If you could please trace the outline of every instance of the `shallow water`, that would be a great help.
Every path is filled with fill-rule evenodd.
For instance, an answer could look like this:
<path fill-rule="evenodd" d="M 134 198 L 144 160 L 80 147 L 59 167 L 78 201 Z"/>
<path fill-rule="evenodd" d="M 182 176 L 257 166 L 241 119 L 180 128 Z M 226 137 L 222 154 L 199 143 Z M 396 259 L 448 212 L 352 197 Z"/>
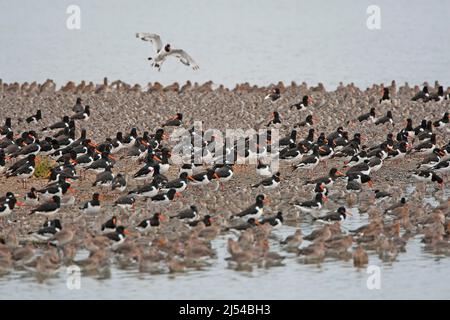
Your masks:
<path fill-rule="evenodd" d="M 347 261 L 328 258 L 321 264 L 301 264 L 296 256 L 279 250 L 278 241 L 295 232 L 296 227 L 284 225 L 279 229 L 274 230 L 275 239 L 271 239 L 271 250 L 280 251 L 286 258 L 283 266 L 266 269 L 254 267 L 252 271 L 237 271 L 230 268 L 225 258 L 229 256 L 226 249 L 226 241 L 229 235 L 219 237 L 213 241 L 213 246 L 217 253 L 217 258 L 212 260 L 209 267 L 180 274 L 157 274 L 139 273 L 135 268 L 125 270 L 112 266 L 108 278 L 102 279 L 82 276 L 80 290 L 69 290 L 67 286 L 67 274 L 65 268 L 61 268 L 58 277 L 47 279 L 39 284 L 35 277 L 24 271 L 17 271 L 0 278 L 0 292 L 8 293 L 1 298 L 40 299 L 50 298 L 55 299 L 244 299 L 384 299 L 450 299 L 450 292 L 448 288 L 450 261 L 449 257 L 434 255 L 423 250 L 420 236 L 409 239 L 405 253 L 400 253 L 394 262 L 382 262 L 374 252 L 369 252 L 369 266 L 377 266 L 381 268 L 381 288 L 369 290 L 367 286 L 368 274 L 366 268 L 355 268 L 351 259 Z M 343 230 L 354 229 L 368 222 L 367 214 L 359 214 L 356 208 L 351 208 L 353 215 L 343 223 Z M 298 224 L 304 234 L 308 234 L 319 225 L 306 220 Z M 430 196 L 423 201 L 432 205 L 437 205 L 437 199 Z M 409 186 L 406 193 L 412 193 L 415 187 Z M 450 190 L 446 190 L 443 197 L 448 198 Z M 305 241 L 304 246 L 309 243 Z"/>
<path fill-rule="evenodd" d="M 443 40 L 450 29 L 450 2 L 445 0 L 422 1 L 418 0 L 379 1 L 365 0 L 324 1 L 288 0 L 280 1 L 258 0 L 243 1 L 196 0 L 180 7 L 179 1 L 134 0 L 125 7 L 123 1 L 62 0 L 24 1 L 0 1 L 0 76 L 5 82 L 42 81 L 50 77 L 60 85 L 70 80 L 76 81 L 85 80 L 100 83 L 105 75 L 111 80 L 120 79 L 127 82 L 144 84 L 156 81 L 164 83 L 181 82 L 188 80 L 201 82 L 212 80 L 216 83 L 231 86 L 238 82 L 248 81 L 257 84 L 266 84 L 292 80 L 314 84 L 321 82 L 332 88 L 341 81 L 365 86 L 381 82 L 389 83 L 394 79 L 401 83 L 405 81 L 414 84 L 437 80 L 446 85 L 450 84 L 450 42 Z M 135 38 L 135 32 L 155 32 L 161 34 L 163 40 L 188 51 L 202 68 L 196 73 L 175 61 L 168 61 L 160 73 L 151 70 L 146 59 L 152 52 L 148 44 Z M 66 29 L 66 8 L 73 3 L 81 8 L 81 30 Z M 381 10 L 381 30 L 369 30 L 366 25 L 368 5 L 377 4 Z"/>

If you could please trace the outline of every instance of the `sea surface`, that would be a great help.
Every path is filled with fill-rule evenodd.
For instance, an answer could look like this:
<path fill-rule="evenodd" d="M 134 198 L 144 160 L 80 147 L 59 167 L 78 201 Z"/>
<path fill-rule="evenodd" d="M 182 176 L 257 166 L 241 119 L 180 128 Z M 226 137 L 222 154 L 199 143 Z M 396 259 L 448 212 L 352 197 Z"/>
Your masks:
<path fill-rule="evenodd" d="M 100 84 L 106 75 L 111 81 L 119 79 L 131 84 L 138 83 L 142 85 L 157 81 L 167 84 L 177 81 L 182 83 L 188 80 L 199 82 L 211 81 L 231 87 L 241 82 L 263 85 L 285 81 L 307 82 L 312 85 L 322 82 L 328 89 L 333 89 L 341 82 L 348 83 L 353 82 L 363 88 L 374 83 L 389 83 L 394 79 L 399 83 L 421 84 L 438 80 L 445 85 L 450 85 L 450 43 L 448 36 L 450 29 L 450 2 L 446 0 L 421 1 L 417 0 L 370 0 L 314 1 L 292 0 L 271 1 L 265 0 L 207 0 L 177 1 L 131 0 L 126 2 L 115 0 L 48 0 L 36 1 L 20 0 L 12 1 L 0 0 L 0 77 L 5 82 L 44 81 L 49 77 L 60 85 L 72 81 L 88 80 Z M 135 38 L 135 32 L 152 32 L 160 34 L 164 43 L 171 43 L 173 47 L 185 49 L 200 65 L 200 70 L 195 72 L 174 59 L 165 63 L 160 73 L 152 69 L 146 59 L 154 53 L 150 44 Z M 68 29 L 66 25 L 72 15 L 65 12 L 70 5 L 77 5 L 80 10 L 80 29 Z M 366 12 L 370 5 L 378 5 L 380 12 L 380 29 L 370 30 L 366 21 L 373 15 Z"/>

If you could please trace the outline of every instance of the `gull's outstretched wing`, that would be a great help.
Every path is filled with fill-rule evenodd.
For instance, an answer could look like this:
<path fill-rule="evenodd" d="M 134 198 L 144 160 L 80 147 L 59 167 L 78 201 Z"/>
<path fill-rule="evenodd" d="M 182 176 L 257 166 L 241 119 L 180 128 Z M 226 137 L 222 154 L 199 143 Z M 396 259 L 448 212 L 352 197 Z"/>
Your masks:
<path fill-rule="evenodd" d="M 160 36 L 156 34 L 148 33 L 136 33 L 136 37 L 139 38 L 144 41 L 148 41 L 152 43 L 155 47 L 157 53 L 160 52 L 163 46 Z"/>
<path fill-rule="evenodd" d="M 184 50 L 180 49 L 173 49 L 166 55 L 169 56 L 173 56 L 177 58 L 184 64 L 188 66 L 193 66 L 191 67 L 195 70 L 199 69 L 199 67 L 195 61 L 193 60 L 191 56 L 187 54 Z"/>

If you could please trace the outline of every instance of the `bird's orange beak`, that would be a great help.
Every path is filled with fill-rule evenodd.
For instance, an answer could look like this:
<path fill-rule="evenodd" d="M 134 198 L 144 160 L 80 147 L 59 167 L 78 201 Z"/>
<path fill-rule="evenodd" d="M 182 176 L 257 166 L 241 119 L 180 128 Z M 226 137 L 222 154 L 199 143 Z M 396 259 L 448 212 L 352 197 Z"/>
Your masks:
<path fill-rule="evenodd" d="M 372 188 L 373 188 L 373 183 L 371 179 L 368 183 L 369 187 Z"/>
<path fill-rule="evenodd" d="M 164 221 L 166 221 L 166 217 L 165 216 L 161 214 L 160 216 L 159 214 L 159 220 L 163 222 Z"/>
<path fill-rule="evenodd" d="M 215 174 L 213 175 L 215 179 L 220 179 L 220 177 L 217 173 L 213 173 Z"/>
<path fill-rule="evenodd" d="M 196 181 L 195 180 L 192 176 L 188 176 L 187 178 L 192 181 Z"/>
<path fill-rule="evenodd" d="M 271 201 L 267 196 L 263 201 L 264 204 L 270 204 L 271 202 Z"/>
<path fill-rule="evenodd" d="M 25 204 L 25 203 L 18 201 L 16 201 L 16 205 L 19 206 L 24 206 Z"/>
<path fill-rule="evenodd" d="M 163 162 L 162 161 L 158 156 L 155 155 L 154 154 L 152 158 L 157 161 L 159 162 Z"/>
<path fill-rule="evenodd" d="M 337 171 L 336 174 L 336 176 L 341 177 L 346 175 L 340 171 Z"/>

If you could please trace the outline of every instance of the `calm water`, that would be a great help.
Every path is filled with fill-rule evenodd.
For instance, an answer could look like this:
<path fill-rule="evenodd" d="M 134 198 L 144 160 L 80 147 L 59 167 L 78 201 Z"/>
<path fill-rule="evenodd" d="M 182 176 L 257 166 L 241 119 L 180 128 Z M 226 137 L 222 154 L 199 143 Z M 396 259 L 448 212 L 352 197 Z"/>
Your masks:
<path fill-rule="evenodd" d="M 354 82 L 361 86 L 393 80 L 420 84 L 424 81 L 438 80 L 448 85 L 450 81 L 450 43 L 447 36 L 450 30 L 450 2 L 446 0 L 419 1 L 401 0 L 394 1 L 380 0 L 309 1 L 295 0 L 270 1 L 264 0 L 239 1 L 197 0 L 182 5 L 177 1 L 131 0 L 124 6 L 124 1 L 76 0 L 10 1 L 0 0 L 0 76 L 5 82 L 43 80 L 51 78 L 62 84 L 69 80 L 79 81 L 83 79 L 101 82 L 104 76 L 129 82 L 144 84 L 155 81 L 166 83 L 189 80 L 202 82 L 209 80 L 231 86 L 238 82 L 247 81 L 258 84 L 275 83 L 280 80 L 314 83 L 322 82 L 331 88 L 340 82 Z M 161 74 L 151 70 L 146 61 L 151 49 L 148 44 L 136 39 L 134 34 L 139 31 L 160 33 L 163 40 L 185 49 L 196 59 L 201 68 L 197 73 L 175 61 L 166 63 Z M 81 30 L 66 29 L 66 10 L 69 4 L 78 4 L 81 10 Z M 377 4 L 381 9 L 381 30 L 369 30 L 366 26 L 367 6 Z"/>
<path fill-rule="evenodd" d="M 283 252 L 286 257 L 284 266 L 267 269 L 260 269 L 256 267 L 251 271 L 238 271 L 228 268 L 226 244 L 227 236 L 213 240 L 213 246 L 218 255 L 212 262 L 211 266 L 200 271 L 190 271 L 183 274 L 169 275 L 165 274 L 157 275 L 144 274 L 134 270 L 122 270 L 112 267 L 110 277 L 102 280 L 82 276 L 80 290 L 68 290 L 66 284 L 67 278 L 65 269 L 61 268 L 59 277 L 46 280 L 39 284 L 34 277 L 24 272 L 15 272 L 0 279 L 0 292 L 9 292 L 3 298 L 36 299 L 96 299 L 100 297 L 106 299 L 337 299 L 437 299 L 450 298 L 450 290 L 448 290 L 450 261 L 448 257 L 432 255 L 423 251 L 420 236 L 410 239 L 406 248 L 407 252 L 399 254 L 394 263 L 384 263 L 373 253 L 369 255 L 369 264 L 381 268 L 381 288 L 372 290 L 367 289 L 368 275 L 365 268 L 358 269 L 353 266 L 352 261 L 340 261 L 327 258 L 321 265 L 306 265 L 298 262 L 297 257 Z M 358 214 L 357 208 L 352 208 L 353 215 L 343 225 L 344 230 L 354 229 L 368 222 L 367 214 Z M 279 240 L 294 232 L 296 228 L 284 225 L 273 233 L 276 238 L 271 240 L 271 250 L 277 250 Z M 301 230 L 307 235 L 314 227 L 310 222 L 300 223 Z M 435 197 L 427 197 L 424 202 L 437 205 Z M 415 187 L 408 187 L 407 194 L 413 193 Z M 441 196 L 448 199 L 449 189 Z"/>
<path fill-rule="evenodd" d="M 120 79 L 130 83 L 202 81 L 210 80 L 230 86 L 243 81 L 260 84 L 275 83 L 280 80 L 314 83 L 321 82 L 332 88 L 342 81 L 365 86 L 375 83 L 392 81 L 418 83 L 437 80 L 448 85 L 450 81 L 450 42 L 447 37 L 450 30 L 450 2 L 445 0 L 421 1 L 400 0 L 396 1 L 373 0 L 337 1 L 237 1 L 194 1 L 180 6 L 178 1 L 128 1 L 125 8 L 123 1 L 77 0 L 10 1 L 0 0 L 0 76 L 5 82 L 42 81 L 50 77 L 60 84 L 69 81 L 92 80 L 100 83 L 105 75 L 111 80 Z M 83 277 L 81 290 L 67 290 L 64 269 L 59 277 L 40 284 L 33 278 L 17 272 L 0 279 L 1 298 L 175 298 L 217 299 L 236 298 L 450 298 L 449 281 L 450 259 L 431 256 L 423 252 L 419 238 L 409 240 L 406 253 L 400 254 L 394 264 L 384 264 L 375 256 L 370 256 L 370 263 L 382 267 L 381 290 L 368 290 L 366 286 L 367 275 L 364 269 L 354 269 L 352 262 L 328 261 L 320 266 L 299 264 L 295 257 L 287 257 L 284 267 L 238 272 L 227 268 L 226 237 L 213 242 L 219 256 L 208 269 L 170 277 L 166 275 L 143 275 L 136 272 L 112 269 L 110 278 L 103 280 Z M 164 40 L 187 50 L 202 68 L 195 72 L 174 61 L 168 61 L 160 74 L 151 70 L 146 61 L 151 48 L 134 37 L 136 31 L 149 31 L 161 34 Z M 81 7 L 81 30 L 70 31 L 66 27 L 66 7 L 75 2 Z M 381 30 L 371 31 L 366 28 L 366 7 L 374 3 L 381 7 Z M 367 222 L 367 217 L 358 214 L 345 223 L 345 227 L 351 229 Z M 280 238 L 294 232 L 294 227 L 285 226 L 274 232 Z M 301 226 L 305 234 L 311 230 L 310 223 Z"/>

